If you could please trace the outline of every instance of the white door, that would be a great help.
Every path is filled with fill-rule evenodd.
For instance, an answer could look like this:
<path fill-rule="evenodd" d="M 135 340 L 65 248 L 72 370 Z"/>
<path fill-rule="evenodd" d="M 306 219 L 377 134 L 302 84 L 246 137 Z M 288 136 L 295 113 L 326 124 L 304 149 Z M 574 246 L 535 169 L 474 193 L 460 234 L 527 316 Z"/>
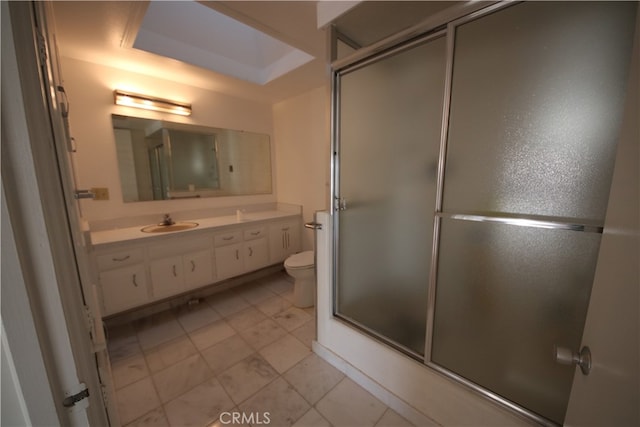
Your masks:
<path fill-rule="evenodd" d="M 640 132 L 637 119 L 640 115 L 639 106 L 639 89 L 640 12 L 636 21 L 635 43 L 628 96 L 605 224 L 582 342 L 582 346 L 589 346 L 592 357 L 592 366 L 588 375 L 582 375 L 580 368 L 576 370 L 564 425 L 579 426 L 640 426 L 640 318 L 639 314 L 640 292 L 640 200 Z"/>
<path fill-rule="evenodd" d="M 90 386 L 89 394 L 95 396 L 103 396 L 110 422 L 115 425 L 119 425 L 111 379 L 110 366 L 103 326 L 101 308 L 98 298 L 96 280 L 90 273 L 88 257 L 88 230 L 83 230 L 79 203 L 76 197 L 79 193 L 76 187 L 72 156 L 75 150 L 68 126 L 68 117 L 72 112 L 64 90 L 55 40 L 55 28 L 50 2 L 34 2 L 38 39 L 40 51 L 47 53 L 38 58 L 41 70 L 43 88 L 51 121 L 55 152 L 58 163 L 60 184 L 63 192 L 69 231 L 72 241 L 78 280 L 60 287 L 60 294 L 72 301 L 80 293 L 85 306 L 77 309 L 85 311 L 90 323 L 89 334 L 77 334 L 70 330 L 72 345 L 80 348 L 87 344 L 81 341 L 89 339 L 89 345 L 94 356 L 97 366 L 91 365 L 89 369 L 97 369 L 97 379 L 100 385 L 94 384 L 92 391 Z"/>

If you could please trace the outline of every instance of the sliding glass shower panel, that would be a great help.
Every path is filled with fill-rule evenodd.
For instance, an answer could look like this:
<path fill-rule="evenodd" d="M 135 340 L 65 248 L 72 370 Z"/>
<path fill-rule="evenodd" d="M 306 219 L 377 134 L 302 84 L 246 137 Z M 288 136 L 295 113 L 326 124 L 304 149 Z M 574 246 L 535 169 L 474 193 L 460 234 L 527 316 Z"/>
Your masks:
<path fill-rule="evenodd" d="M 571 387 L 574 368 L 556 363 L 553 357 L 554 345 L 579 350 L 601 234 L 449 219 L 443 219 L 442 233 L 434 325 L 432 361 L 516 403 L 562 425 Z"/>
<path fill-rule="evenodd" d="M 342 211 L 338 212 L 337 285 L 336 313 L 369 331 L 420 355 L 424 354 L 428 279 L 432 248 L 432 239 L 445 68 L 445 39 L 441 37 L 387 55 L 373 62 L 344 71 L 338 75 L 339 136 L 338 140 L 339 162 L 338 192 Z"/>
<path fill-rule="evenodd" d="M 637 2 L 526 2 L 512 5 L 456 26 L 442 212 L 438 214 L 440 230 L 430 362 L 495 394 L 545 419 L 563 423 L 575 367 L 556 364 L 553 358 L 554 345 L 579 350 L 606 209 L 627 81 Z"/>
<path fill-rule="evenodd" d="M 527 2 L 509 7 L 456 28 L 455 48 L 444 200 L 444 211 L 478 211 L 574 218 L 602 222 L 607 204 L 617 137 L 624 101 L 637 2 Z"/>

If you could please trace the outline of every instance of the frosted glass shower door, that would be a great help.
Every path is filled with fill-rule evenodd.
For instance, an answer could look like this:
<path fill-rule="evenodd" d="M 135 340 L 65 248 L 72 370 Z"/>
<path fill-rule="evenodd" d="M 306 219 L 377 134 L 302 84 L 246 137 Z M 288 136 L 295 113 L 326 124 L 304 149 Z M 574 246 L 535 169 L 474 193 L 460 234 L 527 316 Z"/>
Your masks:
<path fill-rule="evenodd" d="M 529 2 L 510 6 L 456 27 L 443 202 L 443 211 L 438 214 L 440 233 L 430 362 L 466 380 L 541 421 L 563 423 L 575 367 L 556 364 L 553 357 L 554 346 L 562 346 L 578 352 L 589 300 L 604 220 L 625 93 L 634 24 L 636 2 Z"/>
<path fill-rule="evenodd" d="M 338 143 L 339 173 L 336 197 L 340 200 L 340 209 L 337 214 L 336 315 L 345 319 L 384 340 L 418 355 L 424 355 L 428 282 L 432 248 L 433 223 L 444 88 L 445 60 L 445 38 L 438 36 L 398 50 L 338 73 Z"/>

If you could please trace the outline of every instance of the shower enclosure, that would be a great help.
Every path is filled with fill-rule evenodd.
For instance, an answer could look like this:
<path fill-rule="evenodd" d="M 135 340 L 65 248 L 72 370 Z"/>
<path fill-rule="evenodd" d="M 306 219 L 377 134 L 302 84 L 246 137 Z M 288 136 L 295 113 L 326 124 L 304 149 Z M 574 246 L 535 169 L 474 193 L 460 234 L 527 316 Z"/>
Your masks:
<path fill-rule="evenodd" d="M 515 411 L 544 424 L 563 424 L 574 368 L 558 364 L 552 356 L 556 348 L 576 349 L 580 345 L 605 215 L 624 100 L 637 4 L 633 2 L 535 2 L 495 5 L 371 55 L 337 67 L 334 71 L 334 316 Z"/>

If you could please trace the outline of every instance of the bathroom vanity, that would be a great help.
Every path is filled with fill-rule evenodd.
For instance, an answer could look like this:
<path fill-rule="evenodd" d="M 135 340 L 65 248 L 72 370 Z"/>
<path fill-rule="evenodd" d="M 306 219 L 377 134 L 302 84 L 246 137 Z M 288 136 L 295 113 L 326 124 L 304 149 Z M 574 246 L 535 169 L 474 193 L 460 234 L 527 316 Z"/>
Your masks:
<path fill-rule="evenodd" d="M 104 317 L 109 316 L 217 284 L 234 277 L 283 262 L 289 255 L 301 251 L 301 214 L 279 210 L 269 210 L 245 214 L 241 217 L 234 215 L 218 216 L 189 220 L 198 225 L 192 228 L 176 227 L 175 231 L 145 232 L 138 226 L 91 232 L 91 258 L 97 278 Z"/>

